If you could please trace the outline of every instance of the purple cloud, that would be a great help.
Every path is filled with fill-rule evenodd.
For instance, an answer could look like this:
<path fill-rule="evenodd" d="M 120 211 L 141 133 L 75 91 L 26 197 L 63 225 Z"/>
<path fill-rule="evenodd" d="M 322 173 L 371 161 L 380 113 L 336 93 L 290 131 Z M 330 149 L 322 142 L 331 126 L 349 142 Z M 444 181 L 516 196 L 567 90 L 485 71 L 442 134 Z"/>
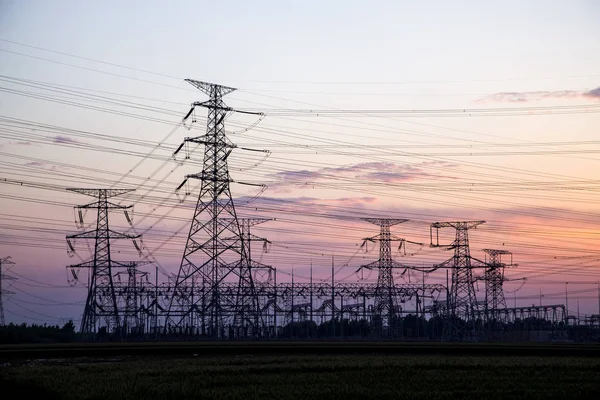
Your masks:
<path fill-rule="evenodd" d="M 54 143 L 67 144 L 79 144 L 83 143 L 79 141 L 67 136 L 58 135 L 54 137 L 53 138 Z"/>
<path fill-rule="evenodd" d="M 429 172 L 424 169 L 429 168 L 451 168 L 457 165 L 448 162 L 438 161 L 427 161 L 416 165 L 404 164 L 399 164 L 392 162 L 369 162 L 343 166 L 323 168 L 315 171 L 301 170 L 282 171 L 271 175 L 279 181 L 269 185 L 269 187 L 279 189 L 283 186 L 309 184 L 313 182 L 329 179 L 337 179 L 342 178 L 362 180 L 371 182 L 390 183 L 399 183 L 429 178 L 442 179 L 455 179 L 452 177 Z"/>
<path fill-rule="evenodd" d="M 570 99 L 583 97 L 589 99 L 596 100 L 600 100 L 600 87 L 587 91 L 564 90 L 554 91 L 534 91 L 512 92 L 503 92 L 495 93 L 477 100 L 477 102 L 523 102 L 538 101 L 548 99 Z"/>
<path fill-rule="evenodd" d="M 41 167 L 45 166 L 45 163 L 40 162 L 36 161 L 34 162 L 29 162 L 23 165 L 28 166 L 37 167 Z"/>
<path fill-rule="evenodd" d="M 279 172 L 274 175 L 282 179 L 289 180 L 315 179 L 322 177 L 322 175 L 320 172 L 304 170 L 300 170 L 296 171 L 287 171 Z"/>
<path fill-rule="evenodd" d="M 584 98 L 585 97 L 588 97 L 594 99 L 600 99 L 600 87 L 597 88 L 583 93 Z"/>

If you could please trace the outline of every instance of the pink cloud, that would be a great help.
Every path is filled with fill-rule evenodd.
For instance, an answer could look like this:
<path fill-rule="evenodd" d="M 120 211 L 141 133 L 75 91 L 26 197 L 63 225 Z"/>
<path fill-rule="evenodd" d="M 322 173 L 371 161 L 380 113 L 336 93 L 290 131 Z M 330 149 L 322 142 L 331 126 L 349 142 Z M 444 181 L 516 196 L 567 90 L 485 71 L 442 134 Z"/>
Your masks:
<path fill-rule="evenodd" d="M 515 103 L 524 102 L 539 101 L 549 99 L 567 99 L 582 98 L 590 100 L 600 100 L 600 87 L 586 91 L 565 90 L 553 91 L 543 91 L 501 92 L 491 94 L 476 101 L 479 102 L 510 102 Z"/>
<path fill-rule="evenodd" d="M 441 161 L 429 161 L 417 164 L 400 164 L 392 162 L 368 162 L 349 165 L 338 167 L 329 167 L 311 171 L 307 170 L 297 170 L 283 171 L 270 175 L 279 181 L 269 185 L 269 188 L 279 190 L 283 187 L 286 187 L 310 184 L 319 181 L 324 181 L 328 179 L 349 179 L 366 180 L 375 183 L 399 183 L 423 179 L 456 179 L 450 176 L 434 173 L 426 171 L 427 168 L 451 168 L 457 165 Z"/>

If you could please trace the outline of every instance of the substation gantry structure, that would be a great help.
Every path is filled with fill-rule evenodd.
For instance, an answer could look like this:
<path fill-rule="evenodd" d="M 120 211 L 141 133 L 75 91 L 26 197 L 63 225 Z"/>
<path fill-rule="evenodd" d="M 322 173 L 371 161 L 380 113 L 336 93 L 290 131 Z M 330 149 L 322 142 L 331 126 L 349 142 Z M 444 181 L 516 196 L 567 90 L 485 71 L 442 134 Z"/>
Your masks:
<path fill-rule="evenodd" d="M 191 178 L 200 180 L 201 184 L 178 271 L 165 283 L 150 283 L 147 273 L 137 269 L 144 261 L 114 261 L 111 254 L 111 240 L 130 239 L 141 254 L 137 241 L 142 236 L 119 233 L 109 228 L 109 210 L 119 209 L 125 212 L 131 207 L 114 204 L 108 199 L 133 191 L 129 189 L 67 189 L 77 193 L 94 197 L 94 202 L 76 207 L 79 213 L 81 233 L 66 236 L 70 255 L 74 254 L 74 241 L 78 239 L 95 240 L 91 260 L 67 267 L 76 280 L 80 269 L 88 269 L 88 293 L 80 329 L 82 333 L 95 334 L 100 327 L 126 334 L 150 332 L 160 335 L 184 334 L 214 339 L 276 337 L 284 325 L 308 321 L 319 322 L 351 320 L 363 320 L 386 329 L 390 336 L 399 336 L 392 329 L 407 311 L 401 306 L 405 301 L 417 297 L 417 310 L 425 299 L 431 299 L 432 306 L 428 307 L 432 315 L 444 314 L 446 336 L 452 340 L 469 340 L 477 335 L 476 320 L 505 320 L 530 311 L 507 310 L 503 290 L 504 268 L 513 265 L 503 263 L 500 256 L 511 254 L 504 250 L 484 249 L 490 260 L 485 262 L 470 256 L 468 232 L 486 221 L 464 221 L 436 222 L 430 225 L 430 245 L 455 251 L 451 258 L 430 268 L 431 272 L 443 268 L 452 271 L 449 285 L 394 283 L 394 271 L 421 270 L 425 269 L 399 263 L 392 258 L 392 242 L 398 242 L 400 248 L 408 243 L 423 245 L 393 235 L 390 228 L 409 220 L 396 218 L 360 218 L 366 222 L 379 226 L 379 234 L 363 239 L 363 246 L 367 243 L 379 243 L 379 259 L 358 268 L 378 271 L 377 283 L 336 283 L 333 272 L 331 283 L 313 282 L 305 283 L 277 282 L 277 269 L 252 259 L 252 242 L 259 242 L 268 247 L 270 241 L 252 234 L 250 229 L 271 219 L 238 216 L 230 188 L 233 182 L 228 166 L 228 159 L 237 146 L 227 138 L 224 121 L 231 113 L 262 114 L 236 110 L 226 105 L 222 98 L 237 89 L 187 78 L 187 82 L 208 96 L 208 100 L 194 103 L 182 122 L 195 119 L 196 108 L 207 108 L 206 134 L 185 138 L 172 157 L 184 150 L 186 159 L 190 158 L 190 145 L 202 145 L 204 149 L 202 171 L 187 175 L 176 191 L 181 190 Z M 97 212 L 96 229 L 84 231 L 81 210 L 93 209 Z M 454 228 L 455 240 L 450 245 L 439 245 L 440 228 Z M 477 300 L 475 285 L 477 280 L 485 280 L 486 296 L 483 308 Z M 486 269 L 482 278 L 473 272 L 477 269 Z M 447 299 L 443 303 L 437 300 L 444 292 Z M 559 314 L 562 310 L 558 306 L 553 314 Z M 242 184 L 265 187 L 261 185 L 238 182 Z"/>

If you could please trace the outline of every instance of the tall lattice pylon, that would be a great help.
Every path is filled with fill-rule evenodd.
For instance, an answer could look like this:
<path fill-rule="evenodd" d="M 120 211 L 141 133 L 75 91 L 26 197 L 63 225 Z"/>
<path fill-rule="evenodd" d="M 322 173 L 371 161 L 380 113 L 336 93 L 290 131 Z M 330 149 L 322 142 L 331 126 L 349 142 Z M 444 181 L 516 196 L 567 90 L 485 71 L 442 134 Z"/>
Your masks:
<path fill-rule="evenodd" d="M 239 256 L 248 260 L 248 255 L 241 236 L 241 232 L 230 189 L 231 178 L 228 167 L 228 158 L 235 146 L 226 136 L 224 122 L 227 113 L 235 111 L 224 104 L 222 97 L 236 90 L 233 88 L 195 80 L 186 79 L 186 81 L 210 97 L 206 102 L 193 102 L 191 111 L 185 116 L 184 121 L 193 113 L 196 107 L 208 108 L 207 131 L 205 135 L 185 139 L 175 154 L 190 143 L 204 144 L 204 158 L 202 172 L 188 175 L 178 189 L 182 188 L 188 179 L 201 179 L 201 187 L 180 266 L 175 283 L 174 291 L 170 299 L 165 327 L 165 332 L 186 328 L 195 328 L 200 322 L 202 333 L 214 338 L 226 336 L 225 327 L 233 322 L 231 319 L 235 306 L 229 297 L 221 296 L 221 285 L 236 275 L 238 281 L 243 279 L 244 270 L 240 268 Z M 202 296 L 190 296 L 187 288 L 200 285 Z"/>
<path fill-rule="evenodd" d="M 362 218 L 362 220 L 380 226 L 380 232 L 378 235 L 364 239 L 364 244 L 368 241 L 373 242 L 379 242 L 379 259 L 369 264 L 361 266 L 361 268 L 374 269 L 378 270 L 378 277 L 375 296 L 374 313 L 381 318 L 382 322 L 391 327 L 395 318 L 401 315 L 401 308 L 398 302 L 398 296 L 395 288 L 393 274 L 393 269 L 406 269 L 406 267 L 397 262 L 392 259 L 391 242 L 396 241 L 404 242 L 405 240 L 392 235 L 389 227 L 408 221 L 407 219 L 367 218 Z"/>
<path fill-rule="evenodd" d="M 436 267 L 449 267 L 452 271 L 452 276 L 451 285 L 448 291 L 448 297 L 446 306 L 450 324 L 448 333 L 451 339 L 464 339 L 474 335 L 474 327 L 469 328 L 465 325 L 453 320 L 461 319 L 466 323 L 474 324 L 476 311 L 478 306 L 475 290 L 473 271 L 474 266 L 470 252 L 468 230 L 476 227 L 486 222 L 484 221 L 456 221 L 452 222 L 436 222 L 431 225 L 431 244 L 434 248 L 439 246 L 439 241 L 438 228 L 451 227 L 455 229 L 455 240 L 446 248 L 454 250 L 454 256 Z M 433 243 L 433 229 L 436 228 L 436 244 Z"/>
<path fill-rule="evenodd" d="M 0 326 L 5 326 L 5 318 L 3 304 L 3 298 L 5 295 L 14 294 L 14 293 L 4 289 L 3 285 L 4 281 L 12 280 L 16 280 L 16 278 L 5 274 L 3 268 L 8 265 L 14 265 L 15 263 L 10 260 L 11 256 L 7 256 L 9 257 L 0 258 Z"/>
<path fill-rule="evenodd" d="M 94 253 L 91 260 L 78 264 L 67 266 L 76 278 L 76 271 L 83 267 L 91 270 L 87 297 L 80 329 L 83 334 L 96 334 L 103 320 L 108 332 L 116 332 L 121 336 L 121 315 L 114 283 L 114 268 L 130 268 L 137 265 L 137 261 L 117 261 L 112 258 L 111 251 L 111 241 L 117 239 L 127 239 L 134 240 L 142 235 L 129 235 L 117 232 L 109 228 L 109 209 L 120 209 L 125 210 L 132 207 L 112 203 L 108 199 L 112 197 L 133 191 L 135 189 L 104 189 L 70 188 L 66 190 L 96 198 L 97 200 L 89 204 L 76 206 L 75 209 L 97 209 L 96 229 L 66 236 L 70 250 L 74 252 L 73 240 L 80 239 L 91 239 L 95 240 Z"/>
<path fill-rule="evenodd" d="M 487 321 L 494 320 L 498 321 L 501 314 L 501 310 L 507 307 L 503 289 L 503 284 L 505 280 L 504 271 L 507 264 L 502 261 L 502 255 L 512 255 L 511 251 L 496 249 L 482 249 L 489 257 L 484 275 L 484 279 L 486 287 L 485 296 L 485 313 Z M 509 265 L 513 266 L 512 261 Z"/>

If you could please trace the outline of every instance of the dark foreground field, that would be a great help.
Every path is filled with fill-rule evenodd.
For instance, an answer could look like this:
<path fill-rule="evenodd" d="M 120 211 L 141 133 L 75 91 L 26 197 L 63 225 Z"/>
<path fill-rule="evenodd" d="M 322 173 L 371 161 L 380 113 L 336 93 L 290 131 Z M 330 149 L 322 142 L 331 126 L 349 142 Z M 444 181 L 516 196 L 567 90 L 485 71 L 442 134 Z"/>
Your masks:
<path fill-rule="evenodd" d="M 599 357 L 490 355 L 484 356 L 437 355 L 425 354 L 387 354 L 383 353 L 374 354 L 238 355 L 197 355 L 169 357 L 146 356 L 142 358 L 135 356 L 107 359 L 101 357 L 36 360 L 15 359 L 0 366 L 0 386 L 3 396 L 11 394 L 8 398 L 63 399 L 180 399 L 196 398 L 217 399 L 297 399 L 301 400 L 374 398 L 379 399 L 445 399 L 478 398 L 492 399 L 523 398 L 563 399 L 596 398 L 600 390 L 600 361 Z"/>

